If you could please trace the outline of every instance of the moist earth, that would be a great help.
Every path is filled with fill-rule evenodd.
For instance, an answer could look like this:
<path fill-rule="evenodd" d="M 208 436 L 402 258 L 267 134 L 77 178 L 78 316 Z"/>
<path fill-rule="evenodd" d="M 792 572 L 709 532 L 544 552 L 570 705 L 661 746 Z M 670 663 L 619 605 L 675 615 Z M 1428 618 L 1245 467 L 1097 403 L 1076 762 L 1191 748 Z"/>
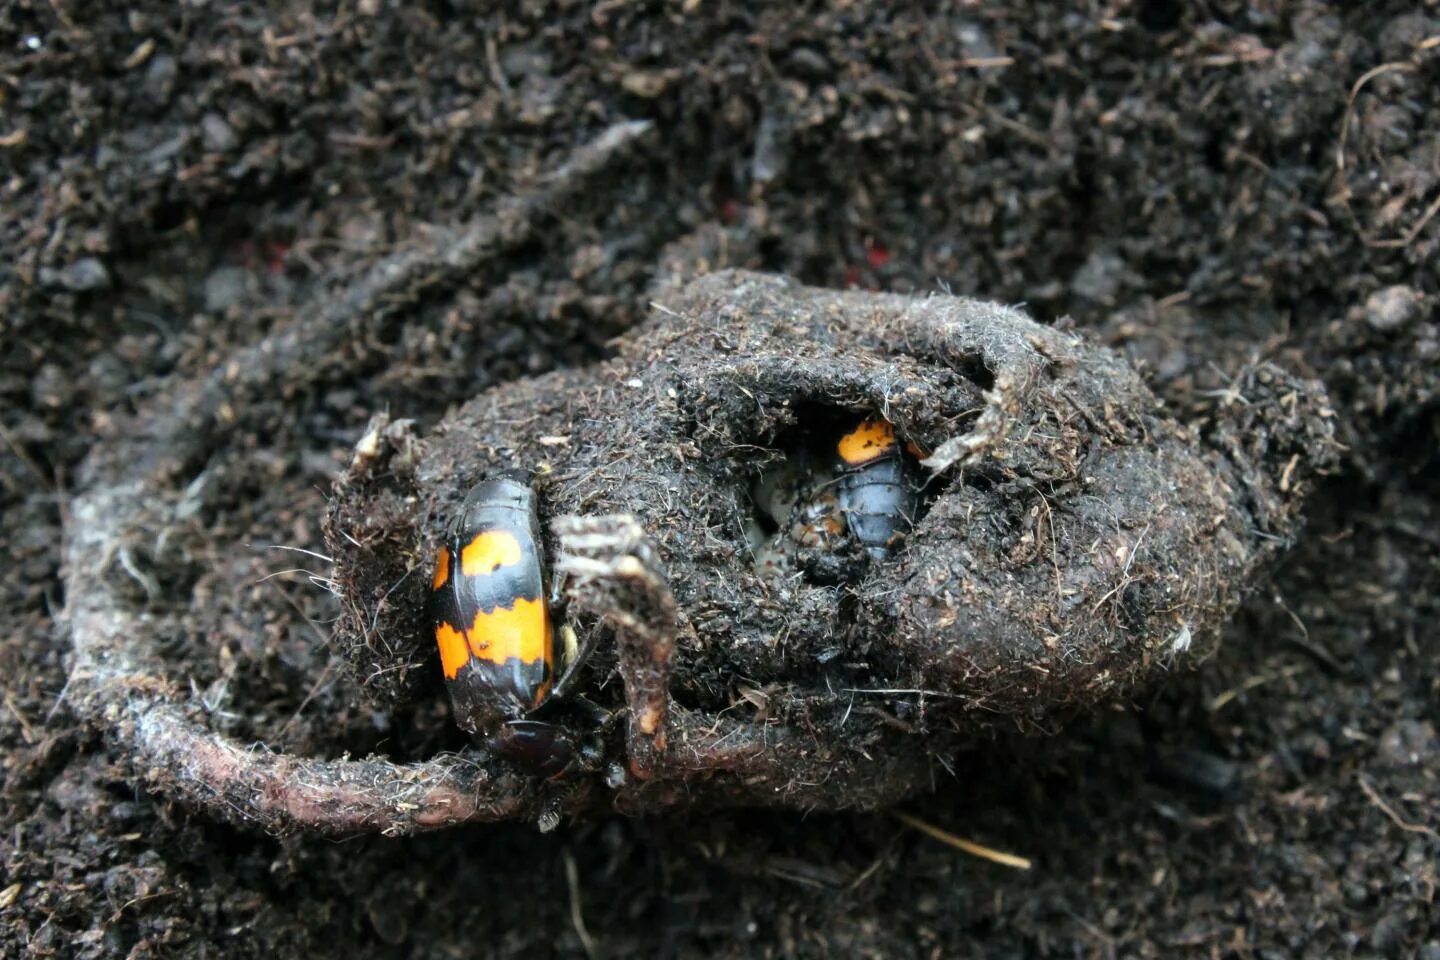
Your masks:
<path fill-rule="evenodd" d="M 321 13 L 295 6 L 13 4 L 0 12 L 0 336 L 0 509 L 4 510 L 0 727 L 4 756 L 0 953 L 19 956 L 514 955 L 805 956 L 1440 956 L 1437 648 L 1440 295 L 1440 13 L 1433 4 L 1010 4 L 924 15 L 842 3 L 761 12 L 711 5 L 384 4 L 365 0 Z M 427 430 L 490 387 L 603 362 L 675 283 L 722 268 L 764 270 L 827 289 L 960 293 L 1006 304 L 1123 353 L 1181 423 L 1252 403 L 1252 372 L 1265 363 L 1326 387 L 1343 452 L 1305 502 L 1305 524 L 1273 577 L 1256 583 L 1210 659 L 1043 736 L 994 732 L 966 751 L 904 813 L 1033 862 L 1028 873 L 970 858 L 883 813 L 745 811 L 589 818 L 542 835 L 529 823 L 476 826 L 415 838 L 279 838 L 214 822 L 137 787 L 132 764 L 72 703 L 61 553 L 90 453 L 185 425 L 167 476 L 195 506 L 192 522 L 114 556 L 137 604 L 184 583 L 197 616 L 170 624 L 159 653 L 211 727 L 280 752 L 416 755 L 463 746 L 437 689 L 407 713 L 376 707 L 328 645 L 336 603 L 322 536 L 328 493 L 376 412 Z M 328 339 L 300 377 L 244 348 L 291 326 Z M 608 129 L 644 121 L 599 160 L 584 150 Z M 243 418 L 206 398 L 240 396 Z"/>

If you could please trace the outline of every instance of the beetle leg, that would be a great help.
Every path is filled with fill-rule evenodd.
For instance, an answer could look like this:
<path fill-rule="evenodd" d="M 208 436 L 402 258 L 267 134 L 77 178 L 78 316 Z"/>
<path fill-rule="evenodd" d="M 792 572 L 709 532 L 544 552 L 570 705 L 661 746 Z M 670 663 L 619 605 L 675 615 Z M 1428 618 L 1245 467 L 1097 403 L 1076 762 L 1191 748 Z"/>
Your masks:
<path fill-rule="evenodd" d="M 589 518 L 570 517 L 557 519 L 554 526 L 562 544 L 556 570 L 570 578 L 567 591 L 573 603 L 610 625 L 617 639 L 619 662 L 629 710 L 627 743 L 632 773 L 641 780 L 653 778 L 666 749 L 669 706 L 668 682 L 675 639 L 677 610 L 672 593 L 659 570 L 654 549 L 634 517 L 621 515 Z"/>
<path fill-rule="evenodd" d="M 574 684 L 580 675 L 580 669 L 597 646 L 599 636 L 591 632 L 582 643 L 569 623 L 564 623 L 558 629 L 561 640 L 558 677 L 550 694 L 551 698 L 557 699 L 569 697 Z"/>

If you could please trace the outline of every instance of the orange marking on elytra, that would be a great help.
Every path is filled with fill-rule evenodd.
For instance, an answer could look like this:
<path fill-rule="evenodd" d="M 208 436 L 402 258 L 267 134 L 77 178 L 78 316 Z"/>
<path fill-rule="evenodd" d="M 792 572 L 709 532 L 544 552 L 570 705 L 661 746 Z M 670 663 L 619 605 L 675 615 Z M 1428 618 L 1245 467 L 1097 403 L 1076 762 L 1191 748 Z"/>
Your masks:
<path fill-rule="evenodd" d="M 449 549 L 442 547 L 438 552 L 434 574 L 432 580 L 432 590 L 438 590 L 444 585 L 449 576 Z"/>
<path fill-rule="evenodd" d="M 536 693 L 531 705 L 532 708 L 538 707 L 548 696 L 552 686 L 551 678 L 547 676 L 536 689 Z"/>
<path fill-rule="evenodd" d="M 463 549 L 461 555 L 461 570 L 466 577 L 491 574 L 503 566 L 519 565 L 523 555 L 521 544 L 514 534 L 504 530 L 488 530 L 477 534 Z"/>
<path fill-rule="evenodd" d="M 477 611 L 471 623 L 463 630 L 457 630 L 448 623 L 438 624 L 435 633 L 445 678 L 453 680 L 467 661 L 472 658 L 500 665 L 513 658 L 526 663 L 541 661 L 549 663 L 553 657 L 547 607 L 542 599 L 517 599 L 511 606 Z M 540 688 L 537 704 L 548 688 L 548 684 Z"/>
<path fill-rule="evenodd" d="M 852 431 L 841 438 L 837 445 L 837 451 L 843 463 L 849 466 L 859 466 L 884 456 L 892 450 L 896 443 L 894 429 L 889 422 L 873 418 L 866 418 Z"/>
<path fill-rule="evenodd" d="M 447 623 L 442 622 L 436 627 L 435 636 L 441 657 L 443 673 L 447 679 L 452 680 L 458 676 L 459 671 L 470 658 L 468 646 L 464 634 L 456 630 Z"/>

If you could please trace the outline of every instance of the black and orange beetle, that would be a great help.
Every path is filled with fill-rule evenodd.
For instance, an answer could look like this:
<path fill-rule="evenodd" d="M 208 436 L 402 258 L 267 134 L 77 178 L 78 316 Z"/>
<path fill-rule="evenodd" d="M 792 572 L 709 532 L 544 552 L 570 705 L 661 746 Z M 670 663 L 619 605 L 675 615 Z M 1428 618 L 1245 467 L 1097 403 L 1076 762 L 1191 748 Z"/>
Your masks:
<path fill-rule="evenodd" d="M 839 507 L 850 533 L 872 559 L 883 559 L 889 556 L 899 538 L 912 528 L 919 503 L 920 489 L 890 422 L 870 417 L 840 438 L 835 447 L 841 474 L 838 485 Z"/>
<path fill-rule="evenodd" d="M 753 524 L 750 536 L 757 571 L 769 578 L 784 578 L 797 570 L 811 582 L 832 584 L 852 581 L 864 574 L 865 560 L 886 560 L 914 525 L 921 502 L 922 486 L 914 460 L 920 455 L 913 445 L 901 444 L 891 423 L 869 415 L 858 422 L 847 416 L 848 426 L 816 431 L 827 438 L 818 450 L 806 443 L 790 451 L 779 465 L 757 479 L 750 492 L 761 520 Z M 764 523 L 774 523 L 774 533 L 766 535 Z"/>
<path fill-rule="evenodd" d="M 526 718 L 554 693 L 557 662 L 557 634 L 569 635 L 554 628 L 548 594 L 535 491 L 527 482 L 510 475 L 480 481 L 467 496 L 448 535 L 438 551 L 431 586 L 432 627 L 456 723 L 467 732 L 482 734 L 497 753 L 544 773 L 557 772 L 568 764 L 574 749 L 560 728 Z M 569 667 L 579 666 L 572 650 Z"/>

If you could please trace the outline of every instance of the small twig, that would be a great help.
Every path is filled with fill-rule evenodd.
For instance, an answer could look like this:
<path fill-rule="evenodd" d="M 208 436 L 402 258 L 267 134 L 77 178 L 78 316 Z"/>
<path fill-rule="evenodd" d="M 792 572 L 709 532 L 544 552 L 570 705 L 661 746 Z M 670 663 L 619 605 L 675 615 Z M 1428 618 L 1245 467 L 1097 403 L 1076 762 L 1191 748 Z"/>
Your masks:
<path fill-rule="evenodd" d="M 1353 85 L 1346 103 L 1337 145 L 1335 163 L 1337 174 L 1343 176 L 1346 170 L 1345 154 L 1355 102 L 1364 86 L 1372 80 L 1387 73 L 1396 72 L 1409 73 L 1417 69 L 1413 63 L 1398 61 L 1380 65 L 1364 73 Z M 1371 248 L 1396 249 L 1407 247 L 1415 241 L 1428 223 L 1440 212 L 1440 195 L 1434 199 L 1415 223 L 1400 237 L 1378 239 L 1368 234 L 1359 224 L 1349 204 L 1348 191 L 1341 183 L 1339 198 L 1341 204 L 1349 214 L 1363 243 Z"/>
<path fill-rule="evenodd" d="M 1 421 L 0 424 L 0 442 L 4 443 L 26 468 L 30 470 L 43 485 L 53 493 L 56 488 L 53 478 L 46 476 L 37 463 L 33 460 L 25 449 L 14 437 Z"/>
<path fill-rule="evenodd" d="M 22 734 L 27 744 L 32 744 L 36 742 L 35 730 L 24 713 L 15 701 L 11 691 L 6 690 L 3 699 L 4 705 L 20 726 Z"/>
<path fill-rule="evenodd" d="M 584 921 L 581 894 L 577 864 L 569 849 L 562 851 L 562 853 L 569 895 L 570 919 L 587 957 L 594 960 L 597 954 L 594 941 L 588 931 Z"/>
<path fill-rule="evenodd" d="M 1413 64 L 1398 61 L 1382 64 L 1366 72 L 1352 85 L 1343 115 L 1336 155 L 1336 170 L 1343 174 L 1346 168 L 1344 154 L 1348 139 L 1348 134 L 1355 102 L 1364 86 L 1377 77 L 1392 72 L 1409 72 L 1415 69 Z"/>
<path fill-rule="evenodd" d="M 1440 196 L 1437 196 L 1417 221 L 1404 235 L 1398 238 L 1382 239 L 1376 239 L 1362 234 L 1362 241 L 1368 246 L 1373 248 L 1396 249 L 1410 246 L 1429 222 L 1440 210 Z"/>
<path fill-rule="evenodd" d="M 881 869 L 887 859 L 891 856 L 894 843 L 894 837 L 882 852 L 874 858 L 851 882 L 846 888 L 846 893 L 852 893 L 862 886 Z"/>
<path fill-rule="evenodd" d="M 173 890 L 163 890 L 157 892 L 132 898 L 121 905 L 113 912 L 110 918 L 110 922 L 115 922 L 126 910 L 132 906 L 169 896 L 174 896 L 179 891 Z"/>
<path fill-rule="evenodd" d="M 1425 835 L 1440 842 L 1440 833 L 1427 825 L 1412 823 L 1405 820 L 1384 800 L 1363 773 L 1357 773 L 1357 780 L 1362 790 L 1373 804 L 1377 807 L 1397 826 L 1404 831 Z"/>
<path fill-rule="evenodd" d="M 336 658 L 332 656 L 291 716 L 275 736 L 276 741 L 284 741 L 300 718 L 304 711 L 326 686 L 331 683 L 336 673 L 339 662 Z"/>
<path fill-rule="evenodd" d="M 1304 668 L 1297 666 L 1291 666 L 1276 672 L 1260 674 L 1249 677 L 1239 685 L 1224 691 L 1213 698 L 1208 706 L 1210 712 L 1217 711 L 1243 693 L 1257 688 L 1275 679 L 1287 679 L 1302 672 Z"/>
<path fill-rule="evenodd" d="M 892 811 L 892 816 L 904 824 L 933 838 L 973 856 L 1016 869 L 1025 870 L 1031 869 L 1032 863 L 1030 859 L 991 848 L 958 836 L 901 811 Z"/>
<path fill-rule="evenodd" d="M 1131 577 L 1130 572 L 1139 547 L 1151 529 L 1148 524 L 1140 533 L 1130 551 L 1123 569 L 1120 582 L 1097 601 L 1092 608 L 1091 613 L 1097 612 L 1107 601 L 1121 593 L 1125 588 L 1134 583 L 1140 582 L 1141 577 Z"/>
<path fill-rule="evenodd" d="M 1287 614 L 1300 632 L 1300 636 L 1288 638 L 1290 643 L 1312 656 L 1336 675 L 1344 675 L 1347 671 L 1344 665 L 1331 653 L 1320 644 L 1312 639 L 1308 629 L 1302 618 L 1287 605 L 1283 597 L 1277 592 L 1273 598 L 1274 602 Z"/>
<path fill-rule="evenodd" d="M 954 66 L 961 68 L 981 69 L 985 68 L 1008 67 L 1014 65 L 1015 59 L 1010 56 L 997 56 L 983 57 L 967 57 L 955 61 Z"/>

